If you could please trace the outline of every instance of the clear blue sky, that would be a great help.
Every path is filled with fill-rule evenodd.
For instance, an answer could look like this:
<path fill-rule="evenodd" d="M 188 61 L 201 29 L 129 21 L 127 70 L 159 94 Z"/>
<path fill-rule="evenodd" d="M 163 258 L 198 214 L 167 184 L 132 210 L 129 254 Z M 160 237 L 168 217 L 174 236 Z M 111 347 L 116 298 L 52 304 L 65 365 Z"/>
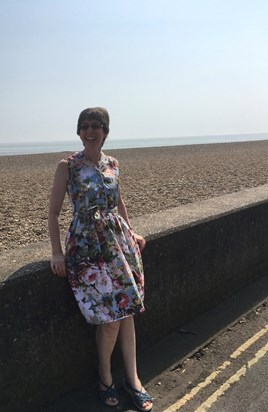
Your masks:
<path fill-rule="evenodd" d="M 130 138 L 248 133 L 268 133 L 268 0 L 55 0 L 9 0 L 1 2 L 0 25 L 1 58 L 0 71 L 0 143 L 75 139 L 76 122 L 79 112 L 86 107 L 100 105 L 108 108 L 111 118 L 111 138 Z"/>

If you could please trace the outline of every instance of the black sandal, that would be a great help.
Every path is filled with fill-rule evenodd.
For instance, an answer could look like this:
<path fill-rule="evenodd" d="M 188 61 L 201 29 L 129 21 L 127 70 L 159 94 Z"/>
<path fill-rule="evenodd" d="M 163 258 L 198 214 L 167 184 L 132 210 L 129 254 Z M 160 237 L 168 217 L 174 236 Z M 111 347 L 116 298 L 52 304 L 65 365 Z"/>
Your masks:
<path fill-rule="evenodd" d="M 125 381 L 124 386 L 125 390 L 131 395 L 133 403 L 140 411 L 145 412 L 150 412 L 153 407 L 153 399 L 146 391 L 142 393 L 142 386 L 140 391 L 130 385 L 129 382 Z M 148 410 L 146 407 L 143 407 L 143 404 L 148 401 L 151 402 L 151 406 Z"/>
<path fill-rule="evenodd" d="M 112 381 L 112 383 L 109 387 L 100 380 L 100 384 L 104 386 L 107 389 L 101 390 L 103 389 L 99 389 L 99 393 L 100 399 L 106 406 L 114 407 L 118 405 L 119 401 L 119 395 L 117 390 Z M 114 403 L 107 403 L 108 399 L 114 399 L 118 402 Z"/>

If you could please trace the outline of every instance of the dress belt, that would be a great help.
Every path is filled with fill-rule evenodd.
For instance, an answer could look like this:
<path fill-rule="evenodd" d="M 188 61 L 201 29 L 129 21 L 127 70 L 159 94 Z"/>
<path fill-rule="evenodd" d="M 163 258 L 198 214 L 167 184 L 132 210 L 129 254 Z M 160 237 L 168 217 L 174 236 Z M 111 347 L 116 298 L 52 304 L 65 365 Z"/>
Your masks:
<path fill-rule="evenodd" d="M 74 216 L 83 217 L 88 217 L 94 220 L 101 220 L 102 218 L 101 214 L 103 214 L 103 213 L 107 215 L 110 213 L 117 213 L 117 208 L 107 209 L 107 208 L 96 205 L 84 211 L 75 212 L 74 215 Z"/>

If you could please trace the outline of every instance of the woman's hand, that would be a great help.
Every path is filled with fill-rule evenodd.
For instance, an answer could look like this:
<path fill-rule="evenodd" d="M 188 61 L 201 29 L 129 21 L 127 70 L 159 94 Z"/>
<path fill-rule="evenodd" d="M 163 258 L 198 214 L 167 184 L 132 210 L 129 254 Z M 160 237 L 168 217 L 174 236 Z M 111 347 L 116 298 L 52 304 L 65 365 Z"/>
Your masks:
<path fill-rule="evenodd" d="M 133 235 L 138 244 L 141 251 L 145 248 L 146 244 L 146 240 L 141 236 L 135 233 L 133 233 Z"/>
<path fill-rule="evenodd" d="M 62 253 L 58 253 L 58 254 L 53 255 L 50 262 L 51 269 L 53 273 L 54 274 L 59 276 L 62 277 L 66 276 L 66 271 L 65 258 L 63 254 Z"/>

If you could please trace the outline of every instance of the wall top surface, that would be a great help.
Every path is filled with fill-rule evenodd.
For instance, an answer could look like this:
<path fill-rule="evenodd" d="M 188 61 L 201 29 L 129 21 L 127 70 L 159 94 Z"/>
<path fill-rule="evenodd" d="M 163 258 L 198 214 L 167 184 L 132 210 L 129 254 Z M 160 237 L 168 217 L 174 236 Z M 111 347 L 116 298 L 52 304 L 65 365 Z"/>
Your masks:
<path fill-rule="evenodd" d="M 210 220 L 216 219 L 225 215 L 239 211 L 259 204 L 268 202 L 268 184 L 220 196 L 197 202 L 184 205 L 152 214 L 148 214 L 131 219 L 132 224 L 136 232 L 146 237 L 147 240 L 153 239 Z M 25 272 L 27 272 L 26 265 L 49 260 L 50 256 L 50 245 L 49 241 L 43 241 L 24 247 L 8 250 L 0 254 L 1 263 L 0 276 L 0 282 L 2 282 L 19 269 L 25 266 Z"/>

